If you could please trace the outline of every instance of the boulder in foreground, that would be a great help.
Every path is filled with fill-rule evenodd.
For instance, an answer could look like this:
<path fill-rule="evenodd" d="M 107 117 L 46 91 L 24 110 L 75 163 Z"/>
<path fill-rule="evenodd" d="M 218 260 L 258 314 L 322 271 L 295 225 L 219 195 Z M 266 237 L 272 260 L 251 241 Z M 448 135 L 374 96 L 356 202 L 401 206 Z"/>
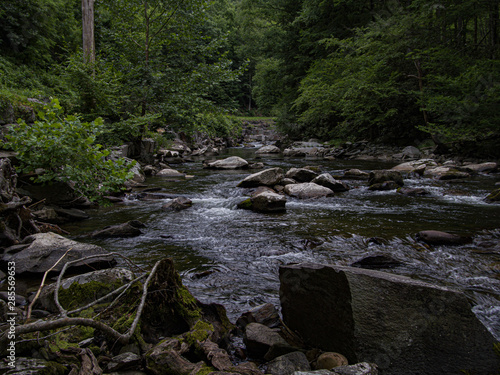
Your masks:
<path fill-rule="evenodd" d="M 326 351 L 334 351 L 345 355 L 350 363 L 369 362 L 376 363 L 385 375 L 409 375 L 424 374 L 428 375 L 459 374 L 463 370 L 479 374 L 497 373 L 500 363 L 500 358 L 494 351 L 495 339 L 473 313 L 465 295 L 459 292 L 408 278 L 378 271 L 347 267 L 312 264 L 283 265 L 280 269 L 280 297 L 284 322 L 293 331 L 297 332 L 306 343 Z"/>
<path fill-rule="evenodd" d="M 16 274 L 31 273 L 44 273 L 52 267 L 64 254 L 67 250 L 72 249 L 65 255 L 64 262 L 60 262 L 52 271 L 59 272 L 65 263 L 91 256 L 99 256 L 95 258 L 87 260 L 83 260 L 72 265 L 69 269 L 85 269 L 87 272 L 93 270 L 101 268 L 107 268 L 116 264 L 116 260 L 110 256 L 106 256 L 107 252 L 99 246 L 90 244 L 82 243 L 68 239 L 55 233 L 47 232 L 49 233 L 40 233 L 28 236 L 23 241 L 22 246 L 17 245 L 7 249 L 6 250 L 2 260 L 5 262 L 16 262 Z"/>

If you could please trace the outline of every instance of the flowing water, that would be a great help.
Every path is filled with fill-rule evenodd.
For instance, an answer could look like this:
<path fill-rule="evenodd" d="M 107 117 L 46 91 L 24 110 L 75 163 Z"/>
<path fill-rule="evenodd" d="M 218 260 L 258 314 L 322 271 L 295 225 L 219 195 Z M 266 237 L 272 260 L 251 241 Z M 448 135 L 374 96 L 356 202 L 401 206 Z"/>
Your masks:
<path fill-rule="evenodd" d="M 275 157 L 256 158 L 253 149 L 228 149 L 220 158 L 238 154 L 247 160 L 265 162 L 266 168 L 279 166 L 286 170 L 291 167 L 315 165 L 348 183 L 350 190 L 332 197 L 313 200 L 288 199 L 286 214 L 263 214 L 237 208 L 237 204 L 244 199 L 246 191 L 235 186 L 252 171 L 225 171 L 203 170 L 201 161 L 179 165 L 177 169 L 195 177 L 181 180 L 150 178 L 146 182 L 149 187 L 161 188 L 161 192 L 186 196 L 194 202 L 192 207 L 181 212 L 164 211 L 160 208 L 167 200 L 143 201 L 130 198 L 125 203 L 92 211 L 90 220 L 65 227 L 76 240 L 98 244 L 110 251 L 117 251 L 144 265 L 151 265 L 161 257 L 170 257 L 174 259 L 185 284 L 200 301 L 222 303 L 233 321 L 243 312 L 267 301 L 279 306 L 278 267 L 283 264 L 308 261 L 328 264 L 349 265 L 367 256 L 386 255 L 401 263 L 383 270 L 462 290 L 470 298 L 475 313 L 496 336 L 500 339 L 500 205 L 484 203 L 483 198 L 495 188 L 500 175 L 480 176 L 457 182 L 441 182 L 429 179 L 405 179 L 405 187 L 424 187 L 430 194 L 423 197 L 407 197 L 393 191 L 383 192 L 368 191 L 365 181 L 342 179 L 343 170 L 357 168 L 367 171 L 393 167 L 395 163 L 358 161 L 290 159 Z M 146 224 L 143 235 L 134 238 L 97 240 L 89 237 L 89 233 L 104 226 L 121 223 L 134 219 Z M 427 246 L 415 240 L 417 231 L 429 229 L 474 236 L 473 243 L 461 246 Z"/>

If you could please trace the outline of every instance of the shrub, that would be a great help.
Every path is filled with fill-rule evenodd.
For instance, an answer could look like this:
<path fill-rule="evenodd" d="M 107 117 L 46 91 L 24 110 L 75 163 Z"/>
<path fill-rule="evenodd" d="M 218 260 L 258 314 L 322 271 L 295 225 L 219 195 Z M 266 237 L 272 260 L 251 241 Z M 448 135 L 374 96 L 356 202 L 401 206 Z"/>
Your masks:
<path fill-rule="evenodd" d="M 33 178 L 35 182 L 42 183 L 54 181 L 59 181 L 71 183 L 76 191 L 92 200 L 98 200 L 106 193 L 118 191 L 123 187 L 124 182 L 132 177 L 130 170 L 133 165 L 122 158 L 114 161 L 107 159 L 109 151 L 103 150 L 101 145 L 95 143 L 96 138 L 103 130 L 103 119 L 98 118 L 92 122 L 81 122 L 79 118 L 75 116 L 61 117 L 62 109 L 56 98 L 50 104 L 44 107 L 44 111 L 38 114 L 39 120 L 32 124 L 28 124 L 23 120 L 18 120 L 18 124 L 12 127 L 6 136 L 7 142 L 3 145 L 17 152 L 20 163 L 21 173 L 31 173 L 40 168 L 44 171 Z"/>

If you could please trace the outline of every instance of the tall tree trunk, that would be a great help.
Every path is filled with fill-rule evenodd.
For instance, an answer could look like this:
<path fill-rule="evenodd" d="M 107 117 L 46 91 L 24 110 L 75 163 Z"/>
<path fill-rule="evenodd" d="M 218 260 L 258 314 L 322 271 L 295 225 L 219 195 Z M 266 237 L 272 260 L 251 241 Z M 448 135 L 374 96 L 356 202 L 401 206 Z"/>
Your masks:
<path fill-rule="evenodd" d="M 95 62 L 95 52 L 94 29 L 94 0 L 82 0 L 82 22 L 83 50 L 83 57 L 85 63 L 91 63 Z"/>

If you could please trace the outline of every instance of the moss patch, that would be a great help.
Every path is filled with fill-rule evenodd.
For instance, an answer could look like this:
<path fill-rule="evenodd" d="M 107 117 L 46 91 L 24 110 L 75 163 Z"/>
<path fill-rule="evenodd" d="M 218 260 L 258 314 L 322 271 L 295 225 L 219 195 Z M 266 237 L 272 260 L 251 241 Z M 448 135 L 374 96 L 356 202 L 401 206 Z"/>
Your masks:
<path fill-rule="evenodd" d="M 59 291 L 59 300 L 62 306 L 67 309 L 74 309 L 93 301 L 118 288 L 124 284 L 121 281 L 117 280 L 113 283 L 108 283 L 93 281 L 83 284 L 76 282 L 70 285 L 70 287 L 66 289 L 61 288 Z"/>
<path fill-rule="evenodd" d="M 201 342 L 209 338 L 212 333 L 214 332 L 214 328 L 211 324 L 201 320 L 196 322 L 196 323 L 190 331 L 186 333 L 185 337 L 186 341 L 189 345 L 194 346 L 197 342 Z"/>

